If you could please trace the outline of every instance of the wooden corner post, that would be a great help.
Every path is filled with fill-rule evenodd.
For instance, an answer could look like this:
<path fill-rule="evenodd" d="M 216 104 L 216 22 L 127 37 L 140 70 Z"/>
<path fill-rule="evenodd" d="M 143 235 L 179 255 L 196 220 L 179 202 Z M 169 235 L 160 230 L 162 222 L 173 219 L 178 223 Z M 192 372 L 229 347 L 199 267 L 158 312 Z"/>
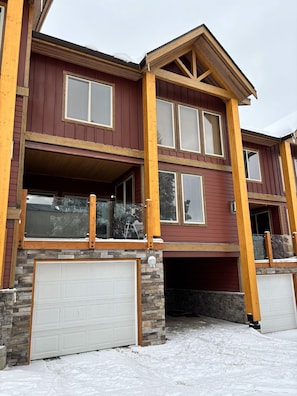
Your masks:
<path fill-rule="evenodd" d="M 146 199 L 149 204 L 149 215 L 146 221 L 146 227 L 148 242 L 148 248 L 152 248 L 153 236 L 160 236 L 160 218 L 159 195 L 158 170 L 158 157 L 157 134 L 156 103 L 156 87 L 155 74 L 148 72 L 146 72 L 143 77 L 143 108 L 144 130 L 144 163 L 145 185 L 145 195 Z"/>
<path fill-rule="evenodd" d="M 288 211 L 291 233 L 297 232 L 297 206 L 296 187 L 295 176 L 292 158 L 291 149 L 291 144 L 287 141 L 285 141 L 280 144 L 280 152 L 282 164 L 285 189 L 286 199 Z"/>
<path fill-rule="evenodd" d="M 227 112 L 228 130 L 233 181 L 235 202 L 236 202 L 236 213 L 238 232 L 239 237 L 240 255 L 243 283 L 247 316 L 251 322 L 256 322 L 260 320 L 260 313 L 258 293 L 256 274 L 250 218 L 244 163 L 243 156 L 243 150 L 238 108 L 238 101 L 235 99 L 229 99 L 226 105 Z"/>
<path fill-rule="evenodd" d="M 0 288 L 3 286 L 4 255 L 7 213 L 11 163 L 13 134 L 15 110 L 17 81 L 21 32 L 22 25 L 23 1 L 8 1 L 6 9 L 4 35 L 2 50 L 0 84 L 0 129 L 1 133 L 0 156 L 0 167 L 1 171 L 0 186 Z"/>

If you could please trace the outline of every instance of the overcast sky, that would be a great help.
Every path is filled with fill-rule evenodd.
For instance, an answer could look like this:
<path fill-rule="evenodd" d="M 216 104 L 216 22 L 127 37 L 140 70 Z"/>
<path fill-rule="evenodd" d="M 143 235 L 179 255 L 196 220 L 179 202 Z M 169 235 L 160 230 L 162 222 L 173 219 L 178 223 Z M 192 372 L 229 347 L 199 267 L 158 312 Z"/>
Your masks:
<path fill-rule="evenodd" d="M 252 99 L 252 105 L 240 109 L 241 127 L 260 130 L 297 110 L 297 0 L 291 0 L 141 0 L 83 0 L 54 0 L 41 32 L 118 57 L 125 57 L 138 63 L 146 53 L 204 23 L 258 91 L 258 99 Z"/>

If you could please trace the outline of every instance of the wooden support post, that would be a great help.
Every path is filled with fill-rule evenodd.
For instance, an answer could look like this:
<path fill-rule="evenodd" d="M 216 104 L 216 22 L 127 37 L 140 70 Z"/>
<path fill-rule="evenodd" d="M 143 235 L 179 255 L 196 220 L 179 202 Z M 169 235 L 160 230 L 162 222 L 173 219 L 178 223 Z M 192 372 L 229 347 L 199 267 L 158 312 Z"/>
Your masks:
<path fill-rule="evenodd" d="M 292 158 L 290 142 L 285 141 L 280 144 L 280 152 L 282 164 L 285 189 L 287 206 L 291 232 L 297 231 L 297 205 L 296 188 L 295 175 Z"/>
<path fill-rule="evenodd" d="M 265 244 L 265 248 L 266 252 L 269 262 L 269 267 L 272 267 L 273 265 L 273 255 L 272 246 L 271 235 L 269 231 L 265 231 L 264 234 Z"/>
<path fill-rule="evenodd" d="M 293 250 L 295 257 L 297 254 L 297 232 L 293 232 L 292 234 L 292 238 Z"/>
<path fill-rule="evenodd" d="M 146 232 L 148 245 L 148 249 L 153 249 L 153 233 L 152 222 L 150 221 L 151 215 L 151 201 L 152 200 L 148 199 L 146 201 Z"/>
<path fill-rule="evenodd" d="M 23 9 L 23 1 L 8 1 L 6 9 L 4 36 L 2 50 L 1 66 L 0 85 L 0 129 L 1 133 L 0 156 L 0 167 L 1 171 L 0 186 L 0 289 L 3 285 L 4 262 L 5 248 L 6 224 L 7 217 L 10 176 L 13 135 L 16 97 L 19 56 Z"/>
<path fill-rule="evenodd" d="M 158 156 L 157 133 L 156 106 L 156 89 L 155 74 L 148 72 L 146 72 L 143 78 L 143 104 L 144 126 L 144 162 L 145 184 L 145 193 L 147 204 L 149 201 L 149 216 L 146 220 L 147 233 L 149 240 L 149 244 L 152 243 L 154 236 L 160 236 L 160 213 L 159 194 L 158 171 Z"/>
<path fill-rule="evenodd" d="M 248 317 L 252 322 L 256 322 L 260 320 L 260 313 L 256 274 L 256 269 L 254 257 L 252 234 L 249 209 L 243 154 L 243 150 L 240 125 L 238 110 L 238 101 L 235 99 L 229 99 L 226 105 L 227 113 L 228 128 L 230 151 L 232 166 L 232 173 L 234 189 L 234 194 L 236 205 L 236 212 L 240 251 L 241 265 L 246 308 Z"/>
<path fill-rule="evenodd" d="M 96 230 L 96 196 L 97 195 L 91 194 L 89 198 L 89 247 L 90 249 L 94 249 L 95 248 Z"/>

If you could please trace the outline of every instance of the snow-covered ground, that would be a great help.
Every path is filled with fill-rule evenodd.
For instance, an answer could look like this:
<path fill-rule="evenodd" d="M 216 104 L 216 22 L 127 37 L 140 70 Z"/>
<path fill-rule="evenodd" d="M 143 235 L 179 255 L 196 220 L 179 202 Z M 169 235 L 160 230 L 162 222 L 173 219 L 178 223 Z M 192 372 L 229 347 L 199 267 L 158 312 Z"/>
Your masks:
<path fill-rule="evenodd" d="M 171 318 L 168 322 L 167 336 L 168 340 L 166 344 L 160 346 L 119 348 L 66 356 L 57 359 L 33 362 L 28 366 L 8 368 L 0 372 L 0 396 L 27 396 L 44 395 L 48 396 L 105 395 L 128 396 L 138 395 L 145 396 L 206 396 L 275 395 L 297 395 L 297 330 L 263 335 L 247 326 L 204 317 L 195 318 Z"/>

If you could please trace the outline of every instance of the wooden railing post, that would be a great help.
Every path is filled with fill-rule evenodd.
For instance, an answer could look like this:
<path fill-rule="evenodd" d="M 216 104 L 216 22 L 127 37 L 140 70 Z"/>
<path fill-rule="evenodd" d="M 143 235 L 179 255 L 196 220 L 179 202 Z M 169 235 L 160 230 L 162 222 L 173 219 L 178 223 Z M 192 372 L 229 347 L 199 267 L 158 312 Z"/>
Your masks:
<path fill-rule="evenodd" d="M 145 221 L 146 225 L 146 231 L 147 239 L 148 249 L 153 249 L 153 231 L 152 222 L 150 218 L 151 216 L 151 201 L 150 199 L 146 199 L 146 217 Z"/>
<path fill-rule="evenodd" d="M 271 235 L 269 231 L 265 231 L 264 233 L 265 243 L 266 252 L 269 262 L 269 267 L 272 267 L 273 265 L 273 253 L 272 248 Z"/>
<path fill-rule="evenodd" d="M 27 201 L 27 197 L 28 191 L 25 189 L 22 190 L 21 201 L 21 205 L 20 220 L 18 237 L 19 241 L 19 248 L 23 248 L 24 244 L 25 231 L 26 221 L 26 217 Z"/>
<path fill-rule="evenodd" d="M 96 230 L 96 195 L 92 194 L 89 197 L 89 247 L 90 249 L 94 249 L 95 248 Z"/>
<path fill-rule="evenodd" d="M 293 232 L 292 235 L 292 239 L 293 249 L 294 255 L 297 255 L 297 232 Z"/>

